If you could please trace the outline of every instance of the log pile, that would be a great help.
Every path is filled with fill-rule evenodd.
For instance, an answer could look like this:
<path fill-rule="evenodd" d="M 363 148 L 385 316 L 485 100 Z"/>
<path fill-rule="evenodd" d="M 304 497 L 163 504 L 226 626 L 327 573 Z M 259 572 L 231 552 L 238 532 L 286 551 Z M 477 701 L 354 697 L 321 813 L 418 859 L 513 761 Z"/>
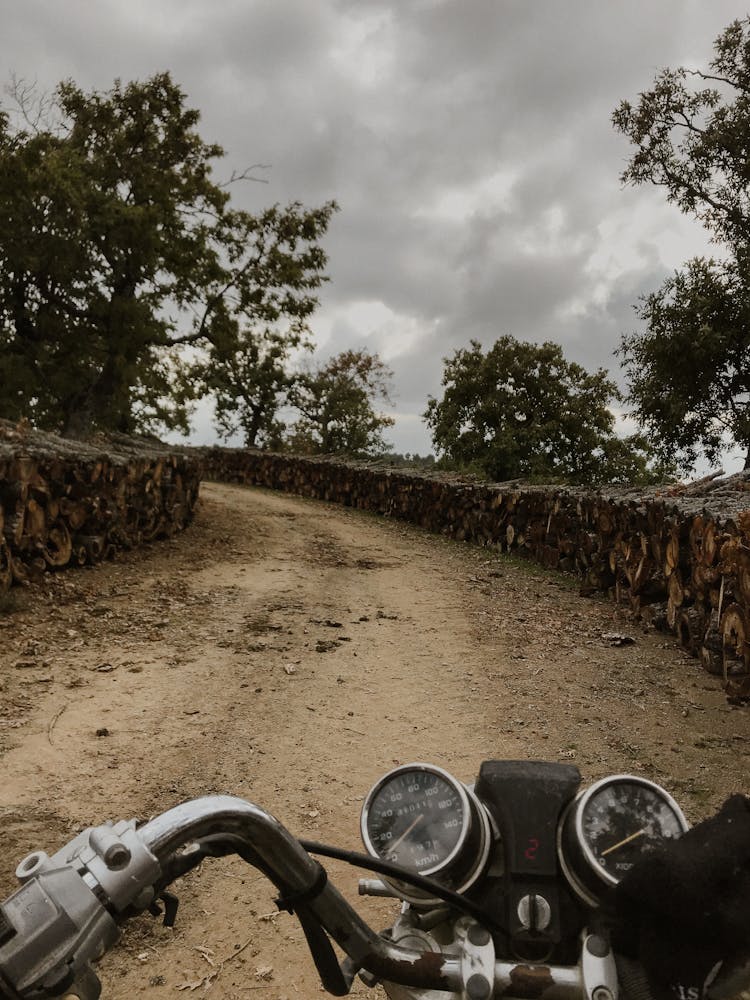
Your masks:
<path fill-rule="evenodd" d="M 202 477 L 267 487 L 399 518 L 452 538 L 531 557 L 547 567 L 578 574 L 583 593 L 608 592 L 652 626 L 672 631 L 686 650 L 699 659 L 706 670 L 721 677 L 732 699 L 750 699 L 750 474 L 708 477 L 696 483 L 659 490 L 607 489 L 595 491 L 556 486 L 531 486 L 518 481 L 490 484 L 448 475 L 393 468 L 386 463 L 356 463 L 321 457 L 310 458 L 234 449 L 175 449 L 157 442 L 113 436 L 83 444 L 0 421 L 0 592 L 45 570 L 98 562 L 118 550 L 172 534 L 190 523 Z"/>
<path fill-rule="evenodd" d="M 47 570 L 99 562 L 120 548 L 130 548 L 157 537 L 171 535 L 190 522 L 197 498 L 200 479 L 200 463 L 197 457 L 151 441 L 113 436 L 85 443 L 30 430 L 27 426 L 0 421 L 0 592 Z"/>
<path fill-rule="evenodd" d="M 578 574 L 583 593 L 608 592 L 652 626 L 673 632 L 686 650 L 699 658 L 706 670 L 721 677 L 732 699 L 750 699 L 750 473 L 726 477 L 715 475 L 690 485 L 656 489 L 604 489 L 596 491 L 554 486 L 528 486 L 518 482 L 491 484 L 391 468 L 382 463 L 348 463 L 326 458 L 303 458 L 243 450 L 203 449 L 204 474 L 209 478 L 262 486 L 397 517 L 453 538 L 529 556 L 546 566 Z"/>

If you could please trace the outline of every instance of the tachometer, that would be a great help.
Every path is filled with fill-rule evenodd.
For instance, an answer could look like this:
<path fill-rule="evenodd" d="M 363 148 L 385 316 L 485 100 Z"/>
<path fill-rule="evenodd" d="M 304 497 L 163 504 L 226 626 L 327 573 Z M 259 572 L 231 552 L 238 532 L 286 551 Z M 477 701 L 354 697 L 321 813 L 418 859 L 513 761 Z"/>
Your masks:
<path fill-rule="evenodd" d="M 444 886 L 463 892 L 477 879 L 489 855 L 490 829 L 486 812 L 471 790 L 440 768 L 428 764 L 416 763 L 397 767 L 381 778 L 366 797 L 361 819 L 361 832 L 366 849 L 374 857 L 392 862 L 412 872 L 437 878 Z M 393 882 L 401 897 L 424 903 L 426 896 L 413 887 Z"/>
<path fill-rule="evenodd" d="M 641 857 L 666 840 L 678 838 L 688 829 L 687 821 L 674 799 L 658 785 L 638 776 L 618 775 L 602 779 L 583 792 L 573 801 L 562 821 L 559 842 L 559 854 L 562 867 L 572 886 L 587 903 L 595 905 L 603 889 L 616 885 Z"/>

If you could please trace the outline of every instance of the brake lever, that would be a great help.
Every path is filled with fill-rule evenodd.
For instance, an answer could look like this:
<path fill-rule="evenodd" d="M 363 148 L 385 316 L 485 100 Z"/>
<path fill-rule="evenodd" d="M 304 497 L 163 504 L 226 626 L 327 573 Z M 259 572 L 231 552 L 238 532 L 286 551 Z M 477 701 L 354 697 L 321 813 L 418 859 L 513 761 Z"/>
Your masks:
<path fill-rule="evenodd" d="M 162 925 L 170 928 L 174 926 L 180 901 L 176 895 L 166 890 L 162 890 L 157 897 L 148 907 L 148 911 L 152 916 L 157 917 L 163 915 Z M 164 905 L 163 911 L 159 905 L 158 900 L 162 901 Z"/>

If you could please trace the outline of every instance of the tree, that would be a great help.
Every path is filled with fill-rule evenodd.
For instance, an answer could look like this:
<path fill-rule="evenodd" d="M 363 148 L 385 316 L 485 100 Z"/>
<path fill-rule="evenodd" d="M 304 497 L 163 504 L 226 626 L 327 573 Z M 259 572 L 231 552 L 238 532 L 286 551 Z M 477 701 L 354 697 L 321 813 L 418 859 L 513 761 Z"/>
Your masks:
<path fill-rule="evenodd" d="M 14 125 L 8 112 L 0 114 L 0 379 L 5 389 L 0 404 L 0 415 L 13 418 L 25 415 L 42 427 L 78 434 L 101 428 L 130 432 L 155 426 L 187 428 L 187 405 L 205 383 L 200 380 L 214 351 L 219 369 L 251 342 L 249 330 L 296 338 L 316 305 L 315 292 L 324 280 L 325 253 L 319 244 L 335 208 L 332 202 L 312 211 L 297 203 L 252 214 L 231 208 L 228 187 L 211 179 L 213 163 L 224 155 L 220 146 L 203 142 L 197 131 L 199 112 L 186 107 L 184 94 L 165 72 L 142 83 L 116 84 L 108 93 L 85 93 L 71 82 L 61 83 L 52 98 L 60 120 L 56 127 L 24 117 Z"/>
<path fill-rule="evenodd" d="M 750 449 L 750 304 L 746 282 L 733 267 L 722 268 L 713 262 L 695 259 L 666 280 L 661 289 L 643 298 L 638 314 L 647 323 L 646 331 L 623 337 L 619 352 L 629 370 L 629 398 L 636 416 L 663 457 L 677 461 L 686 472 L 691 470 L 701 450 L 710 462 L 717 462 L 731 440 Z M 745 457 L 745 468 L 750 467 L 750 450 Z"/>
<path fill-rule="evenodd" d="M 311 347 L 303 325 L 293 325 L 286 331 L 241 329 L 227 346 L 214 346 L 207 362 L 200 367 L 200 377 L 205 390 L 214 395 L 216 426 L 225 439 L 241 429 L 245 447 L 280 447 L 285 426 L 278 416 L 298 378 L 289 366 L 292 356 L 297 350 Z"/>
<path fill-rule="evenodd" d="M 722 250 L 721 259 L 693 259 L 665 280 L 660 289 L 642 299 L 638 312 L 647 330 L 624 337 L 619 352 L 629 376 L 629 403 L 662 455 L 676 459 L 688 471 L 701 449 L 712 462 L 733 442 L 747 450 L 746 467 L 750 467 L 750 166 L 750 18 L 735 21 L 717 38 L 709 72 L 679 68 L 660 72 L 651 90 L 642 93 L 636 106 L 624 100 L 613 113 L 613 124 L 636 148 L 621 178 L 628 184 L 652 183 L 664 189 L 667 200 L 702 223 Z"/>
<path fill-rule="evenodd" d="M 293 426 L 287 440 L 288 445 L 295 450 L 312 453 L 345 454 L 354 457 L 365 457 L 388 451 L 389 447 L 382 435 L 383 430 L 395 423 L 392 418 L 374 410 L 377 400 L 390 404 L 388 384 L 393 374 L 376 355 L 364 350 L 347 350 L 330 359 L 326 364 L 299 374 L 290 393 L 290 402 L 300 411 L 300 416 Z"/>
<path fill-rule="evenodd" d="M 478 341 L 471 341 L 470 347 L 458 349 L 445 362 L 442 400 L 430 397 L 425 415 L 436 449 L 454 466 L 476 470 L 496 481 L 519 478 L 587 483 L 643 481 L 660 478 L 663 470 L 648 467 L 649 454 L 642 439 L 621 440 L 614 432 L 614 416 L 608 405 L 619 397 L 616 386 L 603 369 L 589 375 L 582 367 L 565 359 L 560 346 L 549 342 L 538 345 L 503 336 L 485 354 Z"/>

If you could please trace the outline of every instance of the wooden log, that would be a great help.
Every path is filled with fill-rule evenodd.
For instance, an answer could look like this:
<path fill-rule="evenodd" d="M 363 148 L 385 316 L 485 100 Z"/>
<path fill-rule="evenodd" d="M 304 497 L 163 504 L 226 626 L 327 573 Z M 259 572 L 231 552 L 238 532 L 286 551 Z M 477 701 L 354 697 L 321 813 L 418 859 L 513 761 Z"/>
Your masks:
<path fill-rule="evenodd" d="M 706 628 L 706 617 L 700 608 L 692 607 L 681 610 L 676 616 L 676 632 L 681 647 L 694 656 L 698 656 L 703 645 Z"/>
<path fill-rule="evenodd" d="M 6 594 L 9 590 L 13 581 L 12 561 L 10 551 L 6 541 L 0 533 L 0 596 Z"/>
<path fill-rule="evenodd" d="M 88 563 L 93 566 L 102 561 L 106 545 L 106 541 L 104 535 L 76 535 L 74 543 L 79 558 L 83 555 L 83 564 Z"/>
<path fill-rule="evenodd" d="M 741 675 L 750 673 L 750 648 L 748 644 L 749 634 L 747 612 L 739 604 L 731 603 L 722 612 L 720 629 L 722 641 L 722 671 L 725 682 L 730 676 Z"/>
<path fill-rule="evenodd" d="M 712 613 L 703 641 L 700 652 L 701 663 L 704 670 L 712 675 L 723 676 L 723 639 L 717 613 Z"/>
<path fill-rule="evenodd" d="M 686 591 L 683 585 L 680 572 L 675 566 L 669 576 L 667 583 L 668 600 L 667 603 L 667 620 L 670 628 L 676 628 L 680 609 L 686 598 Z"/>
<path fill-rule="evenodd" d="M 68 495 L 60 498 L 59 504 L 60 516 L 63 517 L 70 530 L 74 533 L 78 532 L 82 528 L 86 521 L 89 513 L 87 504 L 81 499 L 72 499 Z"/>
<path fill-rule="evenodd" d="M 43 557 L 47 565 L 58 570 L 70 562 L 73 550 L 73 545 L 71 536 L 65 521 L 61 519 L 57 519 L 52 523 L 47 531 L 43 548 Z"/>

